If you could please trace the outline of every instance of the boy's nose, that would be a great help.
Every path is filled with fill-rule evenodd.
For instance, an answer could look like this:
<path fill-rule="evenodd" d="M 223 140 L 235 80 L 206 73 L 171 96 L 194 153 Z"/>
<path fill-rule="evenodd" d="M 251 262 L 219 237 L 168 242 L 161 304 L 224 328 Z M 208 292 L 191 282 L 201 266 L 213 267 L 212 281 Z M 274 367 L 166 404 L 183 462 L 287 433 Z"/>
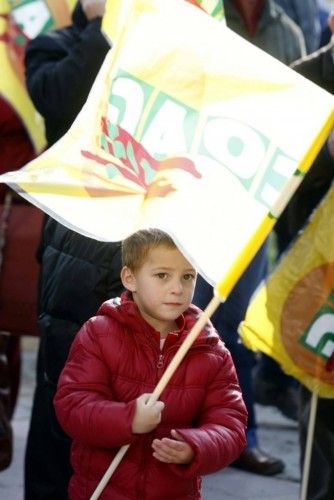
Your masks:
<path fill-rule="evenodd" d="M 180 280 L 175 280 L 175 282 L 173 284 L 172 289 L 173 293 L 181 294 L 183 291 L 183 286 Z"/>

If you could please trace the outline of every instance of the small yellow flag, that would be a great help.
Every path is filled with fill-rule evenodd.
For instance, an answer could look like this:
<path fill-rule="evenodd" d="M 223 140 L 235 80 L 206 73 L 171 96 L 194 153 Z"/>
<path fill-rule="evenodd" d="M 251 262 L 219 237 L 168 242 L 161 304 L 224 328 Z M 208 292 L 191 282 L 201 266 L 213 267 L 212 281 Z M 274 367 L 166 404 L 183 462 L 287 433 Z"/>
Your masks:
<path fill-rule="evenodd" d="M 285 372 L 293 376 L 312 391 L 323 397 L 334 398 L 334 218 L 334 185 L 315 213 L 304 231 L 281 261 L 265 285 L 258 292 L 248 308 L 245 319 L 240 328 L 241 337 L 245 344 L 253 350 L 259 350 L 275 359 L 280 363 Z"/>

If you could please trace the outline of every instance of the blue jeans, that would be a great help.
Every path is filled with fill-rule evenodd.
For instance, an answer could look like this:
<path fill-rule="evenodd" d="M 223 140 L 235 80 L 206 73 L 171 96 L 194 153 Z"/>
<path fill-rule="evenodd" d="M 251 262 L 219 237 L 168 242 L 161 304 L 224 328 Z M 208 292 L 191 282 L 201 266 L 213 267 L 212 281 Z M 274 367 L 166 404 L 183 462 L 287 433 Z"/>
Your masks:
<path fill-rule="evenodd" d="M 248 411 L 247 444 L 250 447 L 257 447 L 256 420 L 254 405 L 254 398 L 252 384 L 252 369 L 256 362 L 254 353 L 244 346 L 238 334 L 238 326 L 243 319 L 251 297 L 254 291 L 265 276 L 267 271 L 267 243 L 265 242 L 247 268 L 235 286 L 225 302 L 220 305 L 211 318 L 212 322 L 226 346 L 231 353 L 235 366 L 246 407 Z M 203 310 L 210 301 L 213 295 L 213 288 L 200 276 L 198 276 L 193 302 Z"/>

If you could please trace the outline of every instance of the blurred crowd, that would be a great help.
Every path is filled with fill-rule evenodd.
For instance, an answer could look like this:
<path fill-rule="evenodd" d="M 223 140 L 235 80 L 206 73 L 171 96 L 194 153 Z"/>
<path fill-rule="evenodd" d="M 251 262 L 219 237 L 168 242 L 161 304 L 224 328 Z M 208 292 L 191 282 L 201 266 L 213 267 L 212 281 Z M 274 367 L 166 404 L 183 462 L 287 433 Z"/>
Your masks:
<path fill-rule="evenodd" d="M 120 279 L 121 263 L 121 243 L 101 243 L 75 233 L 46 215 L 32 242 L 36 256 L 36 332 L 26 329 L 9 331 L 0 320 L 0 454 L 0 470 L 7 468 L 11 462 L 13 437 L 10 423 L 15 409 L 20 375 L 20 335 L 36 333 L 40 339 L 36 375 L 36 385 L 25 458 L 25 500 L 60 500 L 68 498 L 67 490 L 72 471 L 70 460 L 71 440 L 59 425 L 53 405 L 58 380 L 77 332 L 106 299 L 118 297 L 124 290 Z M 284 462 L 281 457 L 274 457 L 261 448 L 258 437 L 255 403 L 277 407 L 285 417 L 299 422 L 301 461 L 304 455 L 311 394 L 293 378 L 285 374 L 274 360 L 264 355 L 255 355 L 239 341 L 238 329 L 254 292 L 279 257 L 285 252 L 333 182 L 333 138 L 329 136 L 301 185 L 284 211 L 272 233 L 254 258 L 226 301 L 218 308 L 211 321 L 231 353 L 248 413 L 247 446 L 231 466 L 260 475 L 276 475 L 284 470 Z M 79 0 L 74 8 L 71 25 L 39 35 L 30 41 L 25 52 L 25 82 L 34 106 L 44 118 L 48 148 L 66 133 L 83 105 L 106 54 L 110 47 L 101 32 L 101 18 L 104 12 L 105 0 Z M 334 1 L 320 0 L 223 0 L 227 26 L 244 38 L 332 94 L 334 85 Z M 312 456 L 307 500 L 334 500 L 334 403 L 320 398 Z M 35 154 L 29 137 L 17 114 L 4 100 L 0 98 L 0 172 L 17 169 L 26 164 Z M 0 192 L 0 298 L 4 287 L 2 283 L 8 235 L 8 215 L 13 205 L 21 203 L 9 188 L 2 185 Z M 203 310 L 213 296 L 212 287 L 199 275 L 193 302 Z"/>

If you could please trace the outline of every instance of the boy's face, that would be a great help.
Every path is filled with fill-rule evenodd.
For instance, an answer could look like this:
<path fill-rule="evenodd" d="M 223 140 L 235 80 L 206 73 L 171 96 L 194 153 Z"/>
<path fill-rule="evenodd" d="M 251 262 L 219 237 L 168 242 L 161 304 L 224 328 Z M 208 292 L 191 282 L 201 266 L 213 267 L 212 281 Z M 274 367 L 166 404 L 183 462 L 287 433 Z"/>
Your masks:
<path fill-rule="evenodd" d="M 179 250 L 161 245 L 150 250 L 144 262 L 140 268 L 133 272 L 128 268 L 124 267 L 121 274 L 123 285 L 132 292 L 134 300 L 137 304 L 140 311 L 145 320 L 159 332 L 165 334 L 175 329 L 175 319 L 185 311 L 191 302 L 193 295 L 196 279 L 196 271 Z"/>

